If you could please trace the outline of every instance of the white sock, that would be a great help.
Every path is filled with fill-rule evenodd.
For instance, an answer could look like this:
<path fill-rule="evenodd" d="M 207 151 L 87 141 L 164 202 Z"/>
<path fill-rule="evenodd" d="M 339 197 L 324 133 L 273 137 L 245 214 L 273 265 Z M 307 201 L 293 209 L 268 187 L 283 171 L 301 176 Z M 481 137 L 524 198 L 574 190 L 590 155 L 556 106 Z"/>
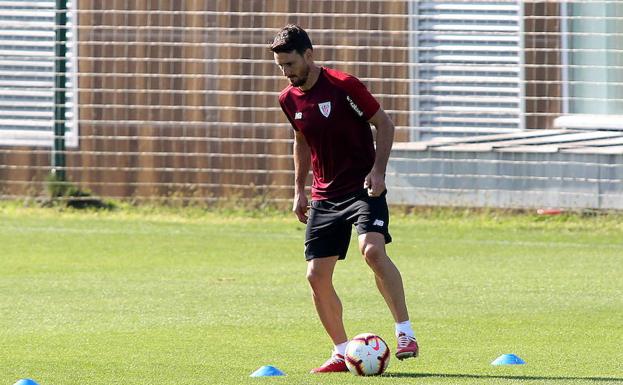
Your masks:
<path fill-rule="evenodd" d="M 414 337 L 415 339 L 415 334 L 412 328 L 411 324 L 409 320 L 403 322 L 397 323 L 395 325 L 396 336 L 397 336 L 401 333 L 403 333 L 408 336 L 410 337 Z"/>
<path fill-rule="evenodd" d="M 334 352 L 343 356 L 345 355 L 346 347 L 348 343 L 348 341 L 345 342 L 334 346 Z"/>

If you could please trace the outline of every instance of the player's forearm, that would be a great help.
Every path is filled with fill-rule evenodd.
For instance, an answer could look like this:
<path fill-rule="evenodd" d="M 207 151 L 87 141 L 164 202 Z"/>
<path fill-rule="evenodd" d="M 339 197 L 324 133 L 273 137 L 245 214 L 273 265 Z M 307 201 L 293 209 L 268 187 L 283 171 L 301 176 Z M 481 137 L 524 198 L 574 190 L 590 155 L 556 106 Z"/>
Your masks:
<path fill-rule="evenodd" d="M 376 141 L 376 151 L 375 162 L 372 169 L 380 173 L 385 173 L 393 142 L 395 129 L 392 120 L 385 114 L 384 118 L 379 121 L 378 125 L 375 125 L 377 130 Z"/>
<path fill-rule="evenodd" d="M 295 181 L 295 194 L 305 194 L 305 187 L 311 164 L 311 155 L 310 151 L 308 147 L 299 143 L 295 140 L 293 149 L 294 157 Z"/>

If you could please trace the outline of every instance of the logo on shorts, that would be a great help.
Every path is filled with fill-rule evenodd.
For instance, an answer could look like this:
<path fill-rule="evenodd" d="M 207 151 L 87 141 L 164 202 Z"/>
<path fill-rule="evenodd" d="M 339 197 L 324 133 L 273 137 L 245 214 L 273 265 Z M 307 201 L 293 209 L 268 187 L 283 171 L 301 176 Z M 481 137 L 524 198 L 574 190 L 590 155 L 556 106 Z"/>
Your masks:
<path fill-rule="evenodd" d="M 382 227 L 384 225 L 384 221 L 382 220 L 377 219 L 373 222 L 373 226 L 378 226 Z"/>
<path fill-rule="evenodd" d="M 294 119 L 297 120 L 303 119 L 302 118 L 302 112 L 296 112 L 295 115 Z"/>
<path fill-rule="evenodd" d="M 323 116 L 328 117 L 329 117 L 331 110 L 331 102 L 330 101 L 328 102 L 319 103 L 318 105 L 320 110 Z"/>

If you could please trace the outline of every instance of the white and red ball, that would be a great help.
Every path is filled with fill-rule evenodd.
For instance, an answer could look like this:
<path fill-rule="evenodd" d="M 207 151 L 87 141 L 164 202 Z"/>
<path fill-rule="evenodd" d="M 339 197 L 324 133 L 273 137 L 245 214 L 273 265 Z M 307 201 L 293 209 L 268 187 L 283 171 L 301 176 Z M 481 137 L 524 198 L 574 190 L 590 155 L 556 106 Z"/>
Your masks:
<path fill-rule="evenodd" d="M 345 358 L 346 364 L 350 372 L 356 375 L 365 376 L 382 374 L 387 368 L 389 363 L 390 353 L 388 346 L 382 338 L 377 335 L 370 333 L 364 333 L 356 336 L 349 342 L 346 348 Z"/>

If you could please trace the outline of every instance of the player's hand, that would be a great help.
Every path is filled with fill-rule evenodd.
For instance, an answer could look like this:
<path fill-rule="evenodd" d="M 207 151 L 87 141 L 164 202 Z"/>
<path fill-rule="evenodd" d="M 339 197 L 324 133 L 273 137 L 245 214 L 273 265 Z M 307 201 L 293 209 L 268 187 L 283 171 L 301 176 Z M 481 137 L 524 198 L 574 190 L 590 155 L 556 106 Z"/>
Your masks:
<path fill-rule="evenodd" d="M 364 184 L 364 188 L 366 188 L 369 196 L 373 197 L 377 197 L 381 195 L 385 191 L 386 187 L 385 182 L 385 177 L 384 173 L 377 172 L 374 169 L 366 176 Z"/>
<path fill-rule="evenodd" d="M 308 219 L 307 212 L 309 207 L 309 203 L 307 198 L 305 194 L 295 194 L 293 205 L 293 211 L 297 217 L 299 221 L 306 224 Z"/>

